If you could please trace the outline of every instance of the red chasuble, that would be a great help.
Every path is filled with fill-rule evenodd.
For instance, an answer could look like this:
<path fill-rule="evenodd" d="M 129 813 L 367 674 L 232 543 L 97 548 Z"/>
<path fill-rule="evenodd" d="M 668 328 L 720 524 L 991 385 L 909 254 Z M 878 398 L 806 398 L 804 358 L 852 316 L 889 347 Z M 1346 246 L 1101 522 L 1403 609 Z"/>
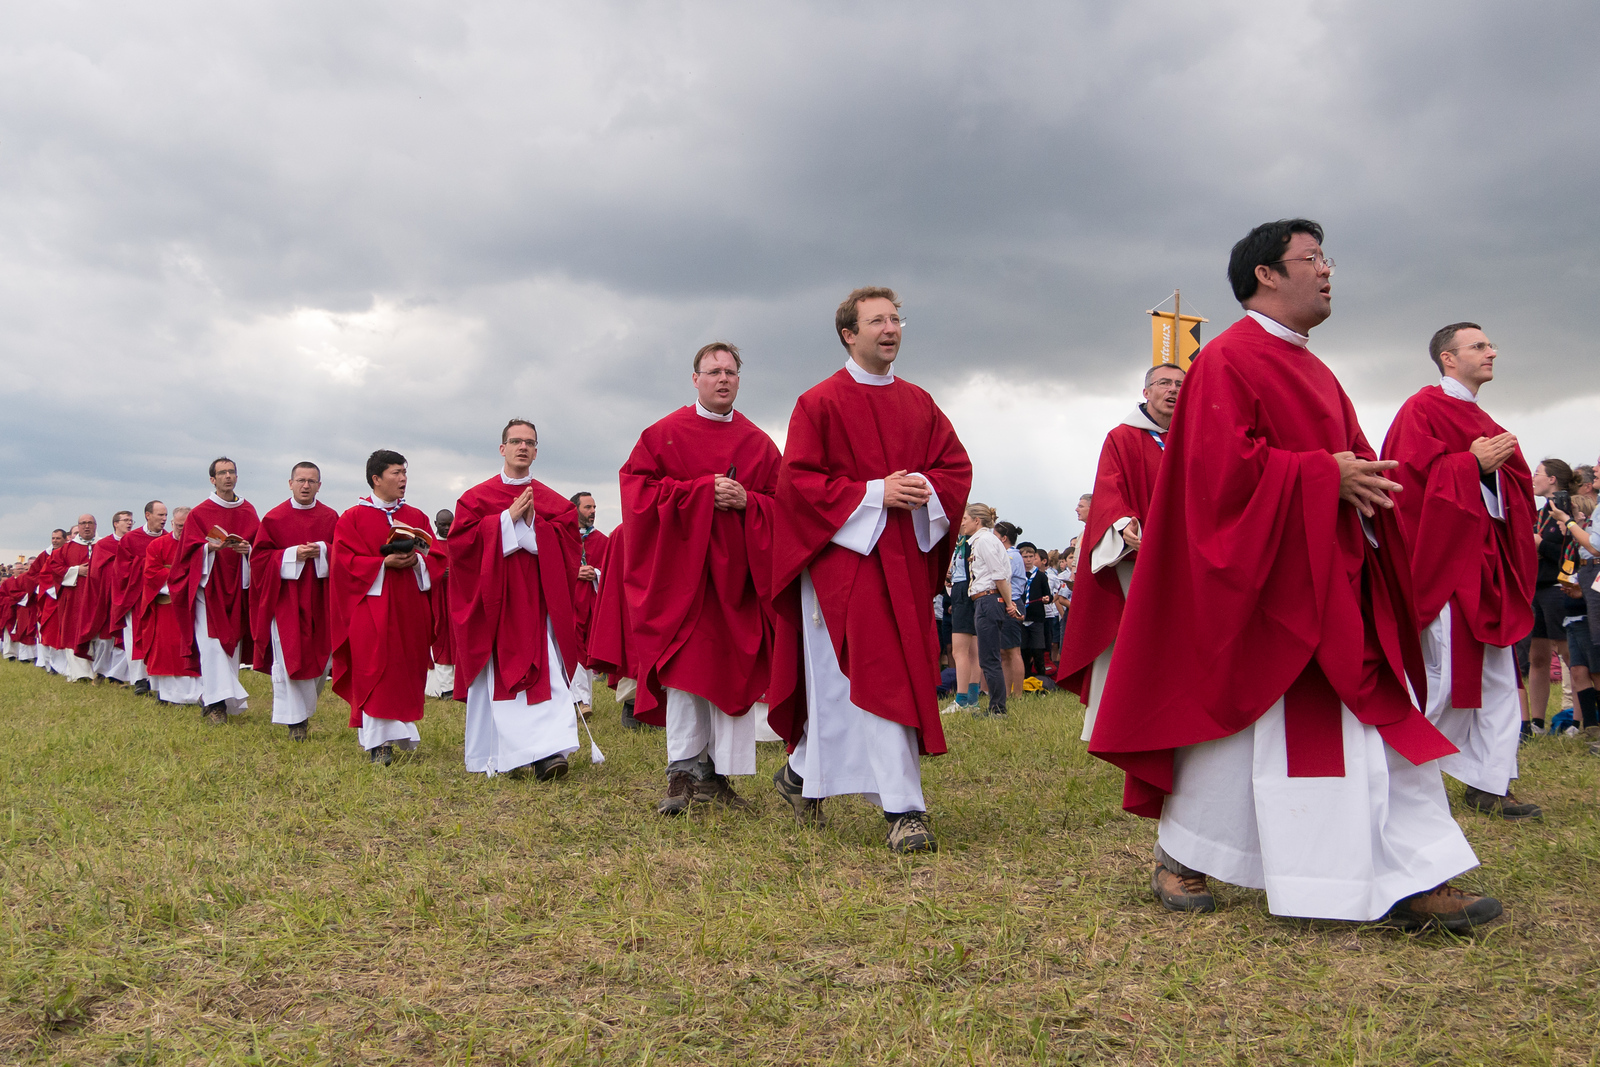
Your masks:
<path fill-rule="evenodd" d="M 737 411 L 729 423 L 706 419 L 692 406 L 679 409 L 645 430 L 619 474 L 627 545 L 622 565 L 635 663 L 641 673 L 635 711 L 639 721 L 665 726 L 665 688 L 672 687 L 703 697 L 725 713 L 741 716 L 768 691 L 772 626 L 769 588 L 776 485 L 782 457 L 768 435 Z M 714 505 L 714 479 L 732 469 L 747 493 L 746 510 L 717 511 Z"/>
<path fill-rule="evenodd" d="M 111 612 L 114 625 L 120 628 L 127 617 L 132 613 L 136 623 L 142 609 L 145 555 L 149 547 L 160 535 L 151 536 L 146 527 L 140 526 L 125 534 L 119 545 L 112 580 L 113 587 Z M 129 650 L 130 658 L 143 660 L 144 654 L 139 645 L 139 627 L 134 625 L 134 649 Z"/>
<path fill-rule="evenodd" d="M 1157 431 L 1124 423 L 1113 428 L 1105 439 L 1099 459 L 1090 511 L 1079 546 L 1077 576 L 1063 637 L 1057 681 L 1088 703 L 1092 663 L 1115 640 L 1126 601 L 1115 565 L 1093 572 L 1090 557 L 1113 523 L 1128 515 L 1137 519 L 1142 531 L 1147 521 L 1149 505 L 1163 453 L 1164 442 L 1156 437 Z M 1138 553 L 1130 553 L 1125 560 L 1136 561 Z M 1144 412 L 1135 412 L 1140 419 L 1150 422 Z"/>
<path fill-rule="evenodd" d="M 603 570 L 589 629 L 586 665 L 593 671 L 607 674 L 613 689 L 621 677 L 638 678 L 631 648 L 631 621 L 626 601 L 624 568 L 618 565 L 626 556 L 626 541 L 624 524 L 619 524 L 608 537 L 607 555 L 615 565 Z"/>
<path fill-rule="evenodd" d="M 921 752 L 934 755 L 947 750 L 937 707 L 939 643 L 930 603 L 941 588 L 971 484 L 971 462 L 949 422 L 926 391 L 900 378 L 882 386 L 860 384 L 843 368 L 801 396 L 791 418 L 778 484 L 773 584 L 777 613 L 772 676 L 768 694 L 770 724 L 793 748 L 801 736 L 807 713 L 800 615 L 800 576 L 808 568 L 840 668 L 850 682 L 851 702 L 874 715 L 918 729 Z M 872 552 L 865 556 L 830 542 L 864 499 L 867 482 L 901 470 L 926 476 L 951 523 L 947 535 L 926 554 L 919 549 L 910 511 L 888 508 L 886 526 Z"/>
<path fill-rule="evenodd" d="M 454 640 L 450 620 L 449 593 L 451 574 L 451 563 L 450 546 L 448 540 L 440 539 L 437 544 L 444 557 L 444 563 L 432 592 L 432 604 L 434 619 L 434 628 L 430 652 L 433 665 L 453 665 L 455 661 Z"/>
<path fill-rule="evenodd" d="M 1427 626 L 1447 603 L 1451 608 L 1452 705 L 1459 708 L 1481 707 L 1483 646 L 1507 647 L 1525 636 L 1533 626 L 1532 600 L 1537 570 L 1536 550 L 1527 533 L 1536 524 L 1530 471 L 1519 449 L 1499 468 L 1499 489 L 1505 512 L 1503 521 L 1490 517 L 1480 487 L 1480 468 L 1469 447 L 1476 438 L 1497 436 L 1505 431 L 1476 404 L 1449 396 L 1438 386 L 1424 387 L 1399 410 L 1384 441 L 1383 458 L 1401 462 L 1389 477 L 1406 487 L 1396 498 L 1401 528 L 1409 550 L 1418 621 Z"/>
<path fill-rule="evenodd" d="M 433 621 L 430 593 L 420 591 L 414 569 L 385 569 L 381 594 L 367 595 L 383 566 L 380 552 L 393 525 L 384 510 L 359 503 L 342 514 L 336 525 L 330 563 L 329 589 L 333 651 L 332 688 L 351 705 L 350 726 L 360 728 L 363 714 L 401 721 L 418 721 L 423 717 L 426 675 L 429 668 Z M 401 504 L 393 523 L 429 531 L 428 519 L 419 509 Z M 444 554 L 437 541 L 426 559 L 431 582 L 444 567 Z"/>
<path fill-rule="evenodd" d="M 17 614 L 18 603 L 24 594 L 23 583 L 19 575 L 0 580 L 0 634 L 12 633 Z"/>
<path fill-rule="evenodd" d="M 199 660 L 193 636 L 193 616 L 182 612 L 169 594 L 162 603 L 161 589 L 169 584 L 180 549 L 180 541 L 167 533 L 151 541 L 145 553 L 141 607 L 136 628 L 136 649 L 142 652 L 147 672 L 154 676 L 199 677 Z"/>
<path fill-rule="evenodd" d="M 1416 693 L 1427 691 L 1403 545 L 1393 512 L 1380 509 L 1372 522 L 1378 548 L 1369 543 L 1358 511 L 1340 500 L 1336 451 L 1374 459 L 1351 405 L 1331 371 L 1310 352 L 1273 336 L 1247 315 L 1204 347 L 1187 376 L 1171 431 L 1089 751 L 1126 770 L 1124 809 L 1156 819 L 1172 786 L 1172 750 L 1235 734 L 1284 698 L 1290 776 L 1343 776 L 1340 702 L 1403 756 L 1418 764 L 1456 751 L 1412 703 L 1403 682 L 1408 676 Z"/>
<path fill-rule="evenodd" d="M 48 562 L 48 554 L 41 553 L 36 556 L 20 578 L 21 595 L 27 598 L 26 605 L 19 602 L 12 632 L 21 644 L 37 645 L 41 609 L 39 585 Z"/>
<path fill-rule="evenodd" d="M 338 514 L 325 504 L 315 503 L 308 509 L 296 508 L 290 499 L 267 512 L 252 544 L 250 612 L 254 669 L 269 674 L 274 655 L 270 624 L 276 619 L 288 677 L 298 680 L 317 679 L 327 667 L 332 649 L 326 578 L 317 577 L 316 559 L 304 561 L 299 579 L 285 580 L 280 576 L 284 550 L 308 543 L 322 542 L 331 550 Z"/>
<path fill-rule="evenodd" d="M 44 643 L 51 648 L 74 649 L 78 643 L 76 629 L 82 608 L 79 602 L 81 593 L 89 588 L 87 576 L 80 576 L 77 580 L 78 584 L 70 586 L 63 584 L 68 568 L 90 563 L 90 547 L 70 538 L 61 548 L 52 552 L 43 585 L 56 589 L 53 605 L 46 603 L 42 631 Z"/>
<path fill-rule="evenodd" d="M 259 532 L 259 519 L 252 505 L 246 500 L 229 509 L 209 496 L 189 513 L 183 528 L 178 557 L 168 580 L 173 602 L 187 618 L 193 620 L 195 600 L 200 591 L 208 532 L 215 526 L 252 542 Z M 230 548 L 220 548 L 213 552 L 212 570 L 205 586 L 208 634 L 220 643 L 225 653 L 232 656 L 238 649 L 241 661 L 251 661 L 252 655 L 247 590 L 244 586 L 244 556 Z"/>
<path fill-rule="evenodd" d="M 597 582 L 581 580 L 575 582 L 573 599 L 581 661 L 587 666 L 589 661 L 589 634 L 597 608 L 599 596 Z M 580 526 L 580 566 L 585 563 L 600 570 L 603 582 L 609 544 L 609 538 L 597 528 L 591 527 L 588 535 L 583 535 Z"/>
<path fill-rule="evenodd" d="M 499 474 L 465 492 L 457 503 L 449 540 L 452 565 L 450 609 L 456 663 L 454 696 L 461 702 L 493 653 L 495 665 L 494 700 L 508 700 L 523 693 L 531 704 L 551 700 L 551 673 L 558 665 L 548 663 L 547 622 L 564 662 L 577 666 L 578 647 L 571 595 L 580 556 L 576 513 L 570 501 L 536 481 L 517 485 L 507 484 Z M 534 494 L 534 534 L 538 552 L 502 553 L 501 515 L 530 486 Z"/>
<path fill-rule="evenodd" d="M 114 535 L 108 535 L 95 541 L 91 555 L 87 589 L 80 592 L 75 630 L 79 655 L 88 658 L 90 641 L 98 639 L 112 639 L 119 648 L 121 644 L 120 617 L 114 624 L 111 618 L 113 585 L 120 540 Z"/>

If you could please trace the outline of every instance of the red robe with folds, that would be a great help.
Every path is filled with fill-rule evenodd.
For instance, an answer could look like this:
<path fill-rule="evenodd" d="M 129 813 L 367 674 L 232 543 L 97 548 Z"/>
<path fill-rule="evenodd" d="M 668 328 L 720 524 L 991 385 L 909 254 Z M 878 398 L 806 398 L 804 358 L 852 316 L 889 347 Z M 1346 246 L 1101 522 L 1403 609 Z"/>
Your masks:
<path fill-rule="evenodd" d="M 162 535 L 151 535 L 146 527 L 140 525 L 124 536 L 119 544 L 112 580 L 113 591 L 111 613 L 113 622 L 120 632 L 123 622 L 131 613 L 134 617 L 134 648 L 129 650 L 130 659 L 142 660 L 145 654 L 139 643 L 139 629 L 137 621 L 142 609 L 145 555 L 150 545 Z"/>
<path fill-rule="evenodd" d="M 12 576 L 0 581 L 0 635 L 10 634 L 16 619 L 18 603 L 24 594 L 23 582 L 21 576 Z"/>
<path fill-rule="evenodd" d="M 843 368 L 801 396 L 791 417 L 778 483 L 773 586 L 777 613 L 772 676 L 768 694 L 770 726 L 793 748 L 801 738 L 807 713 L 800 614 L 800 576 L 808 568 L 840 669 L 850 681 L 851 702 L 874 715 L 918 729 L 921 752 L 934 755 L 947 750 L 937 707 L 939 643 L 930 603 L 942 585 L 971 484 L 971 463 L 951 424 L 926 391 L 900 378 L 881 386 L 860 384 Z M 926 554 L 919 549 L 911 511 L 888 508 L 886 526 L 872 552 L 865 556 L 830 542 L 864 499 L 868 483 L 900 470 L 925 475 L 951 524 L 946 536 Z"/>
<path fill-rule="evenodd" d="M 454 665 L 456 659 L 453 630 L 450 623 L 450 609 L 449 592 L 452 560 L 448 539 L 440 538 L 437 543 L 444 557 L 444 563 L 432 593 L 432 605 L 434 617 L 434 629 L 430 651 L 432 663 L 436 665 Z"/>
<path fill-rule="evenodd" d="M 1480 487 L 1480 466 L 1469 448 L 1476 438 L 1496 436 L 1505 431 L 1476 404 L 1449 396 L 1440 386 L 1427 386 L 1408 400 L 1397 414 L 1384 441 L 1382 458 L 1401 462 L 1389 476 L 1406 488 L 1397 495 L 1397 510 L 1410 557 L 1418 623 L 1429 625 L 1447 603 L 1451 608 L 1452 705 L 1459 708 L 1481 707 L 1483 646 L 1509 647 L 1528 633 L 1533 626 L 1532 600 L 1537 570 L 1536 549 L 1527 533 L 1536 524 L 1530 471 L 1519 449 L 1499 468 L 1499 486 L 1505 514 L 1504 521 L 1489 516 Z"/>
<path fill-rule="evenodd" d="M 1340 499 L 1336 451 L 1374 459 L 1348 399 L 1330 370 L 1311 353 L 1276 337 L 1246 316 L 1204 347 L 1185 380 L 1142 538 L 1141 558 L 1123 618 L 1089 751 L 1126 770 L 1124 809 L 1155 819 L 1172 788 L 1174 749 L 1230 736 L 1253 723 L 1283 697 L 1289 775 L 1342 777 L 1341 702 L 1410 762 L 1419 763 L 1456 751 L 1411 702 L 1404 679 L 1419 693 L 1427 691 L 1404 549 L 1394 512 L 1380 508 L 1372 521 L 1378 548 L 1369 543 L 1358 511 Z"/>
<path fill-rule="evenodd" d="M 253 506 L 246 499 L 230 509 L 209 497 L 192 509 L 184 523 L 178 556 L 169 578 L 169 586 L 174 605 L 189 619 L 193 620 L 195 601 L 200 592 L 204 561 L 207 549 L 206 536 L 215 525 L 252 542 L 259 532 L 259 519 Z M 230 657 L 237 651 L 242 662 L 252 661 L 248 592 L 244 585 L 244 556 L 230 548 L 219 548 L 214 553 L 211 574 L 204 587 L 208 635 L 218 641 Z M 192 643 L 193 625 L 188 630 Z"/>
<path fill-rule="evenodd" d="M 596 672 L 608 674 L 610 683 L 614 688 L 621 677 L 638 678 L 631 646 L 631 621 L 626 600 L 624 567 L 612 566 L 603 570 L 589 629 L 586 666 Z M 619 524 L 608 537 L 607 556 L 614 561 L 621 561 L 626 555 L 625 525 Z"/>
<path fill-rule="evenodd" d="M 89 588 L 88 576 L 80 576 L 75 585 L 63 585 L 68 568 L 90 563 L 91 547 L 74 539 L 68 539 L 61 548 L 52 551 L 42 585 L 55 588 L 56 596 L 44 605 L 44 618 L 42 632 L 44 643 L 51 648 L 75 649 L 78 644 L 76 629 L 82 609 L 80 598 Z M 47 591 L 42 599 L 50 597 Z"/>
<path fill-rule="evenodd" d="M 581 661 L 587 666 L 589 661 L 589 634 L 597 609 L 599 597 L 598 582 L 579 579 L 575 584 L 573 601 L 576 620 Z M 580 526 L 580 566 L 585 563 L 600 570 L 603 582 L 609 545 L 609 538 L 597 528 L 591 527 L 588 534 L 584 535 Z"/>
<path fill-rule="evenodd" d="M 782 457 L 769 436 L 737 411 L 729 423 L 706 419 L 690 406 L 678 409 L 645 430 L 619 474 L 625 525 L 628 531 L 622 567 L 639 686 L 634 716 L 650 725 L 665 726 L 665 688 L 676 688 L 703 697 L 727 714 L 742 715 L 768 691 L 773 627 L 770 581 L 776 484 Z M 714 506 L 714 480 L 732 469 L 746 491 L 746 509 L 719 511 Z"/>
<path fill-rule="evenodd" d="M 120 629 L 113 631 L 111 619 L 111 597 L 115 571 L 115 565 L 121 539 L 113 534 L 98 539 L 94 544 L 90 559 L 90 574 L 79 580 L 80 587 L 87 581 L 87 587 L 81 590 L 75 599 L 73 631 L 76 637 L 77 655 L 89 657 L 89 641 L 100 639 L 113 639 L 120 648 L 121 641 Z"/>
<path fill-rule="evenodd" d="M 194 624 L 192 612 L 185 614 L 174 599 L 164 604 L 156 602 L 163 586 L 169 586 L 181 548 L 179 539 L 165 533 L 152 541 L 145 552 L 140 613 L 135 628 L 137 649 L 142 650 L 146 670 L 151 676 L 198 677 L 200 673 L 198 655 L 193 634 Z"/>
<path fill-rule="evenodd" d="M 367 596 L 383 565 L 380 553 L 392 525 L 384 510 L 359 503 L 342 514 L 336 525 L 330 563 L 329 590 L 333 652 L 332 689 L 351 706 L 350 726 L 361 727 L 363 713 L 400 721 L 418 721 L 423 717 L 426 675 L 429 668 L 433 623 L 431 593 L 419 590 L 414 569 L 386 569 L 380 595 Z M 401 505 L 394 522 L 422 530 L 431 529 L 426 516 L 413 506 Z M 426 559 L 431 584 L 443 570 L 444 554 L 437 540 Z"/>
<path fill-rule="evenodd" d="M 289 499 L 266 513 L 252 545 L 250 612 L 254 670 L 270 674 L 274 656 L 270 624 L 276 619 L 287 673 L 292 680 L 318 679 L 328 667 L 332 649 L 327 580 L 316 575 L 316 559 L 305 561 L 298 579 L 284 581 L 280 574 L 284 550 L 307 543 L 322 542 L 331 550 L 338 513 L 317 501 L 309 509 L 297 509 Z"/>
<path fill-rule="evenodd" d="M 20 596 L 28 598 L 26 605 L 19 601 L 12 627 L 12 632 L 15 640 L 22 644 L 33 646 L 38 644 L 41 606 L 40 587 L 45 568 L 48 564 L 48 553 L 39 553 L 20 577 Z"/>
<path fill-rule="evenodd" d="M 1095 660 L 1115 640 L 1126 602 L 1116 565 L 1093 571 L 1090 557 L 1113 523 L 1128 515 L 1136 519 L 1143 530 L 1165 446 L 1149 431 L 1124 422 L 1113 428 L 1106 438 L 1100 454 L 1089 514 L 1078 552 L 1080 581 L 1075 584 L 1064 632 L 1056 681 L 1088 703 L 1091 669 Z M 1136 561 L 1138 553 L 1130 553 L 1125 560 Z"/>
<path fill-rule="evenodd" d="M 522 693 L 532 705 L 551 700 L 551 674 L 559 665 L 548 663 L 548 633 L 552 635 L 564 663 L 575 667 L 579 661 L 572 593 L 580 556 L 576 513 L 570 501 L 537 481 L 512 485 L 497 475 L 465 492 L 458 501 L 449 539 L 452 573 L 450 611 L 456 661 L 454 696 L 465 702 L 468 690 L 493 655 L 495 663 L 493 700 L 508 700 Z M 502 551 L 501 515 L 529 487 L 534 493 L 534 532 L 538 553 Z"/>

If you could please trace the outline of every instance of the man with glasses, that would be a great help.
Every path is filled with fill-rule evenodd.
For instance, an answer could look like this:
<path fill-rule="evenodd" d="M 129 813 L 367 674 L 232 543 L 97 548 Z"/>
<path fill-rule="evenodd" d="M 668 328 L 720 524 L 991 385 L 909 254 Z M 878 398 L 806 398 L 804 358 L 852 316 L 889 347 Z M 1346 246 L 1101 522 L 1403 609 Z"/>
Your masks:
<path fill-rule="evenodd" d="M 885 811 L 888 848 L 900 854 L 935 850 L 920 777 L 920 755 L 947 751 L 937 703 L 939 643 L 929 603 L 943 582 L 956 534 L 950 516 L 962 517 L 971 483 L 971 463 L 949 421 L 927 393 L 894 374 L 904 324 L 893 289 L 872 287 L 855 289 L 835 311 L 835 330 L 847 353 L 845 367 L 800 396 L 790 421 L 778 486 L 773 585 L 778 610 L 769 721 L 791 748 L 774 782 L 802 821 L 817 821 L 823 797 L 857 793 Z"/>
<path fill-rule="evenodd" d="M 171 585 L 184 531 L 190 512 L 188 507 L 175 507 L 171 514 L 172 528 L 170 536 L 158 536 L 146 549 L 138 577 L 141 592 L 136 630 L 151 684 L 160 704 L 202 704 L 203 691 L 198 661 L 194 650 L 193 615 L 183 613 L 171 594 Z"/>
<path fill-rule="evenodd" d="M 148 650 L 141 642 L 141 631 L 137 624 L 142 610 L 145 558 L 148 549 L 164 532 L 167 519 L 167 509 L 163 501 L 151 500 L 143 508 L 144 525 L 132 530 L 120 542 L 117 561 L 113 613 L 121 621 L 123 642 L 128 660 L 128 680 L 133 684 L 135 696 L 145 696 L 151 692 L 151 684 L 145 661 Z"/>
<path fill-rule="evenodd" d="M 320 469 L 314 462 L 300 461 L 291 470 L 289 499 L 269 511 L 262 519 L 250 556 L 253 584 L 250 601 L 250 619 L 254 647 L 253 668 L 270 676 L 273 688 L 272 723 L 286 726 L 290 741 L 307 741 L 309 719 L 314 711 L 330 666 L 332 647 L 328 592 L 329 554 L 339 514 L 316 499 L 321 486 Z"/>
<path fill-rule="evenodd" d="M 755 774 L 758 716 L 748 713 L 767 691 L 771 667 L 770 560 L 780 453 L 768 435 L 734 408 L 741 381 L 742 357 L 734 344 L 713 341 L 695 354 L 691 379 L 698 398 L 645 429 L 620 472 L 625 553 L 621 562 L 637 685 L 634 712 L 637 721 L 666 728 L 667 793 L 655 810 L 662 815 L 680 815 L 696 803 L 714 802 L 747 810 L 751 806 L 731 789 L 727 776 Z"/>
<path fill-rule="evenodd" d="M 42 631 L 45 645 L 51 650 L 53 668 L 70 681 L 93 680 L 94 672 L 88 655 L 87 638 L 81 632 L 93 605 L 91 559 L 97 523 L 94 515 L 82 514 L 61 547 L 52 554 L 49 574 L 56 604 Z"/>
<path fill-rule="evenodd" d="M 88 595 L 92 600 L 86 603 L 79 625 L 80 645 L 87 645 L 96 681 L 103 678 L 120 683 L 128 682 L 127 651 L 117 646 L 121 636 L 121 616 L 115 614 L 115 600 L 120 598 L 120 589 L 116 587 L 120 544 L 132 527 L 132 512 L 124 510 L 113 513 L 111 532 L 96 542 L 91 556 Z"/>
<path fill-rule="evenodd" d="M 1437 760 L 1456 749 L 1425 717 L 1410 694 L 1427 692 L 1407 574 L 1409 563 L 1389 494 L 1401 488 L 1385 476 L 1397 463 L 1376 459 L 1334 374 L 1307 349 L 1309 331 L 1330 316 L 1333 263 L 1321 251 L 1322 227 L 1307 219 L 1259 225 L 1233 247 L 1228 274 L 1246 315 L 1204 348 L 1183 385 L 1183 417 L 1173 422 L 1141 547 L 1140 580 L 1131 587 L 1089 750 L 1126 770 L 1124 808 L 1160 821 L 1152 890 L 1169 910 L 1210 911 L 1216 907 L 1205 876 L 1264 890 L 1273 914 L 1465 930 L 1501 914 L 1499 902 L 1454 888 L 1447 881 L 1478 864 L 1450 811 Z"/>
<path fill-rule="evenodd" d="M 1057 683 L 1077 694 L 1086 711 L 1081 740 L 1091 740 L 1098 705 L 1111 660 L 1156 479 L 1185 373 L 1180 367 L 1165 364 L 1152 367 L 1144 376 L 1143 401 L 1107 434 L 1100 455 L 1093 492 L 1084 498 L 1088 503 L 1084 542 L 1092 546 L 1089 563 L 1074 586 L 1074 604 L 1066 622 L 1057 676 Z"/>
<path fill-rule="evenodd" d="M 530 465 L 537 459 L 538 433 L 531 421 L 512 418 L 502 430 L 502 471 L 464 493 L 456 505 L 448 543 L 452 574 L 449 611 L 455 645 L 455 698 L 466 702 L 465 769 L 492 777 L 502 773 L 548 781 L 568 774 L 568 756 L 578 748 L 578 727 L 570 680 L 579 655 L 572 597 L 580 556 L 576 514 L 569 500 L 533 478 Z"/>

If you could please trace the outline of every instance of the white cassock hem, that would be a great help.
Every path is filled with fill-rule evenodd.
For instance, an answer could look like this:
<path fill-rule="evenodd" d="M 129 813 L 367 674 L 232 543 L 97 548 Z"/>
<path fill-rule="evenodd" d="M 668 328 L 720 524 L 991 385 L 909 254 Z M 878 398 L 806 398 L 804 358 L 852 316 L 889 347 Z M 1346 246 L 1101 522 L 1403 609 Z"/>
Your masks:
<path fill-rule="evenodd" d="M 425 680 L 425 695 L 429 697 L 447 699 L 453 698 L 454 686 L 454 664 L 435 664 L 430 667 Z"/>
<path fill-rule="evenodd" d="M 1361 723 L 1346 709 L 1341 708 L 1345 769 L 1344 777 L 1288 777 L 1282 698 L 1255 723 L 1228 737 L 1176 750 L 1174 764 L 1174 790 L 1165 802 L 1159 830 L 1160 847 L 1183 865 L 1233 884 L 1266 890 L 1269 911 L 1276 915 L 1369 922 L 1381 918 L 1400 899 L 1429 890 L 1478 865 L 1477 858 L 1450 813 L 1437 761 L 1415 766 L 1385 744 L 1375 728 Z"/>
<path fill-rule="evenodd" d="M 576 704 L 592 704 L 592 684 L 593 674 L 585 666 L 579 665 L 574 670 L 570 687 Z"/>
<path fill-rule="evenodd" d="M 570 755 L 579 748 L 577 714 L 562 660 L 547 619 L 547 661 L 550 677 L 550 700 L 530 704 L 526 692 L 507 700 L 493 700 L 494 670 L 493 654 L 467 690 L 464 744 L 464 762 L 468 773 L 483 773 L 492 777 L 555 755 Z"/>
<path fill-rule="evenodd" d="M 160 701 L 177 705 L 201 705 L 203 693 L 202 684 L 200 677 L 180 676 L 152 676 L 149 679 Z"/>
<path fill-rule="evenodd" d="M 404 750 L 414 750 L 420 745 L 420 735 L 416 723 L 375 717 L 362 712 L 362 725 L 358 727 L 357 740 L 361 748 L 367 751 L 385 744 Z"/>
<path fill-rule="evenodd" d="M 1085 720 L 1080 739 L 1086 743 L 1092 740 L 1092 733 L 1097 717 L 1098 707 L 1107 678 L 1115 642 L 1114 638 L 1112 642 L 1096 659 L 1091 668 L 1090 678 L 1089 699 L 1085 706 Z M 1124 596 L 1129 593 L 1134 562 L 1130 559 L 1119 559 L 1116 563 L 1116 571 Z"/>
<path fill-rule="evenodd" d="M 124 643 L 128 666 L 128 675 L 126 680 L 131 683 L 149 680 L 149 676 L 143 660 L 133 658 L 134 645 L 134 621 L 131 611 L 125 620 L 123 627 Z"/>
<path fill-rule="evenodd" d="M 808 718 L 800 741 L 788 761 L 804 782 L 803 796 L 815 799 L 855 793 L 887 812 L 927 811 L 921 787 L 919 746 L 916 729 L 871 714 L 850 702 L 849 680 L 841 672 L 808 570 L 801 575 L 801 615 Z"/>
<path fill-rule="evenodd" d="M 92 680 L 95 675 L 91 660 L 77 655 L 73 648 L 56 649 L 57 656 L 55 664 L 56 670 L 69 681 Z"/>
<path fill-rule="evenodd" d="M 272 723 L 276 725 L 293 725 L 307 722 L 314 711 L 328 675 L 328 667 L 315 679 L 296 680 L 289 676 L 285 665 L 277 619 L 273 619 L 270 628 L 273 651 L 273 658 L 270 675 L 273 689 Z"/>
<path fill-rule="evenodd" d="M 1481 709 L 1458 709 L 1451 705 L 1452 666 L 1450 648 L 1451 607 L 1447 604 L 1438 617 L 1422 631 L 1422 647 L 1427 673 L 1428 696 L 1427 717 L 1460 751 L 1439 759 L 1440 770 L 1466 785 L 1497 795 L 1505 795 L 1518 775 L 1517 757 L 1520 742 L 1521 714 L 1513 649 L 1488 646 L 1484 648 Z"/>
<path fill-rule="evenodd" d="M 666 696 L 665 717 L 668 762 L 708 757 L 716 773 L 723 775 L 748 775 L 756 772 L 756 714 L 754 709 L 741 716 L 728 715 L 704 697 L 671 687 L 665 689 Z"/>
<path fill-rule="evenodd" d="M 225 703 L 228 715 L 239 714 L 248 708 L 248 694 L 239 681 L 241 643 L 231 656 L 226 653 L 219 641 L 209 635 L 206 611 L 206 590 L 202 587 L 195 598 L 195 642 L 199 658 L 204 704 Z"/>

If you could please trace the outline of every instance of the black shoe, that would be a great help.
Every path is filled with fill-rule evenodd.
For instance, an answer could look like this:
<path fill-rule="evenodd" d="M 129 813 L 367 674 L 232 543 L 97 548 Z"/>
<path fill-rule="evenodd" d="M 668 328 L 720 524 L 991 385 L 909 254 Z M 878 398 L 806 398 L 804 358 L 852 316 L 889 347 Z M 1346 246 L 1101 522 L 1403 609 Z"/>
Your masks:
<path fill-rule="evenodd" d="M 556 754 L 534 762 L 532 768 L 535 779 L 542 782 L 562 778 L 568 773 L 569 767 L 567 759 L 564 755 Z"/>
<path fill-rule="evenodd" d="M 133 690 L 135 696 L 148 696 L 151 692 L 151 687 L 148 679 L 141 679 L 134 684 Z"/>
<path fill-rule="evenodd" d="M 370 762 L 386 767 L 392 764 L 394 755 L 392 744 L 384 744 L 375 747 L 369 751 Z"/>
<path fill-rule="evenodd" d="M 791 806 L 797 821 L 801 823 L 822 826 L 825 820 L 822 810 L 822 799 L 806 798 L 803 794 L 803 779 L 794 773 L 786 759 L 773 776 L 773 782 L 780 794 Z"/>
<path fill-rule="evenodd" d="M 308 724 L 304 722 L 288 725 L 289 740 L 297 742 L 303 742 L 308 740 Z"/>
<path fill-rule="evenodd" d="M 225 725 L 228 717 L 225 702 L 218 702 L 202 706 L 201 713 L 206 722 L 213 725 Z"/>
<path fill-rule="evenodd" d="M 1467 785 L 1463 795 L 1463 801 L 1466 807 L 1488 814 L 1497 815 L 1509 821 L 1519 821 L 1543 818 L 1542 809 L 1536 804 L 1519 801 L 1509 789 L 1505 795 L 1498 795 Z"/>
<path fill-rule="evenodd" d="M 643 725 L 635 718 L 634 713 L 635 702 L 631 699 L 623 703 L 621 707 L 621 720 L 624 727 L 630 729 L 638 729 Z"/>

